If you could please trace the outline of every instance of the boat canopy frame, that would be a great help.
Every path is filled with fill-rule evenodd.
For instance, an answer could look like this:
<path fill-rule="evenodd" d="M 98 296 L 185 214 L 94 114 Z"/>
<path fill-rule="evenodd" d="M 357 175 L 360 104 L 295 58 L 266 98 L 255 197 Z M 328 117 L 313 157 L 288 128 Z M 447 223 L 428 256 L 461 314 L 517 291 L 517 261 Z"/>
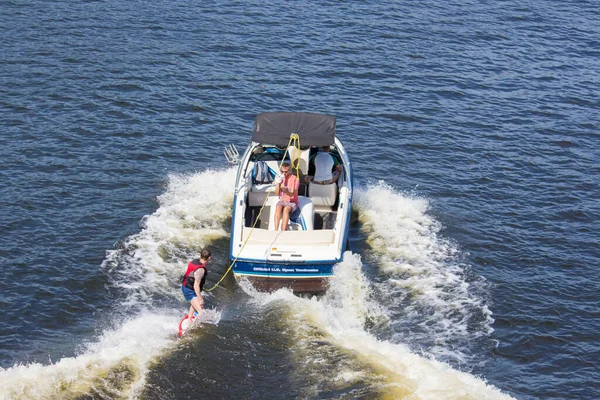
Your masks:
<path fill-rule="evenodd" d="M 256 115 L 252 140 L 257 143 L 284 146 L 288 145 L 291 134 L 297 134 L 300 139 L 301 146 L 326 146 L 333 145 L 335 141 L 336 120 L 335 116 L 324 114 L 289 112 L 267 112 Z"/>

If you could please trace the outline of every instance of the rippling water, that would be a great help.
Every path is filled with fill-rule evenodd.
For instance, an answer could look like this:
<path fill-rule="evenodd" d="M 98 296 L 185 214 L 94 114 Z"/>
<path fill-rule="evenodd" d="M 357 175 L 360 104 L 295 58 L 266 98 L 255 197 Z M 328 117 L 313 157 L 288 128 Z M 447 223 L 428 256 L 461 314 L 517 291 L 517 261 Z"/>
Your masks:
<path fill-rule="evenodd" d="M 110 0 L 78 2 L 0 1 L 0 279 L 2 314 L 0 328 L 0 398 L 187 398 L 193 395 L 212 398 L 445 398 L 594 399 L 600 397 L 599 291 L 600 171 L 600 74 L 600 12 L 593 1 L 408 2 L 118 2 Z M 221 150 L 229 143 L 246 146 L 256 113 L 276 110 L 323 112 L 338 116 L 338 133 L 354 162 L 358 219 L 351 233 L 352 250 L 338 267 L 333 289 L 321 298 L 297 298 L 286 292 L 260 294 L 229 279 L 207 299 L 208 309 L 201 328 L 180 342 L 174 328 L 186 306 L 175 283 L 190 256 L 205 245 L 215 253 L 209 281 L 214 284 L 227 267 L 228 234 L 234 170 L 227 166 Z"/>

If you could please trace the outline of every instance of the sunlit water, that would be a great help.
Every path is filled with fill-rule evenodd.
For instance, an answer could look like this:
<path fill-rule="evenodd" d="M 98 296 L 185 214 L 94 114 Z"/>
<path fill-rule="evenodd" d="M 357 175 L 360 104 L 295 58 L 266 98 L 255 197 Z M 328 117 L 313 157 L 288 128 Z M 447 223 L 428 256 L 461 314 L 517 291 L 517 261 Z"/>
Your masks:
<path fill-rule="evenodd" d="M 190 398 L 345 398 L 481 399 L 486 398 L 598 398 L 598 314 L 599 149 L 598 11 L 593 2 L 551 3 L 380 2 L 354 3 L 272 3 L 12 2 L 1 4 L 0 103 L 0 241 L 2 322 L 0 326 L 0 398 Z M 338 117 L 338 133 L 354 162 L 356 222 L 351 226 L 351 250 L 338 265 L 330 291 L 320 297 L 297 297 L 285 290 L 265 295 L 229 277 L 206 297 L 207 309 L 196 328 L 179 341 L 175 328 L 187 308 L 177 283 L 189 259 L 207 245 L 214 251 L 207 284 L 213 286 L 228 267 L 229 229 L 235 170 L 226 165 L 221 149 L 231 142 L 243 148 L 249 139 L 255 113 L 276 110 L 326 112 Z"/>

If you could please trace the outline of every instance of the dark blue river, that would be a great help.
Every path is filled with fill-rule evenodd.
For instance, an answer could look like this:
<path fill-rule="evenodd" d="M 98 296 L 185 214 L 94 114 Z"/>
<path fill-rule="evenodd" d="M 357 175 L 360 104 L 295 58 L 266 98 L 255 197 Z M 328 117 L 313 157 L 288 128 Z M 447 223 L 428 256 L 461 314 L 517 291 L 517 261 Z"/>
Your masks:
<path fill-rule="evenodd" d="M 237 399 L 600 399 L 600 132 L 600 10 L 596 1 L 330 1 L 287 2 L 269 1 L 0 1 L 0 399 L 184 399 L 188 398 Z M 206 246 L 214 252 L 207 284 L 215 285 L 228 268 L 229 235 L 235 171 L 222 154 L 226 145 L 235 144 L 241 152 L 249 142 L 255 115 L 265 111 L 304 111 L 336 115 L 337 131 L 353 162 L 357 219 L 351 227 L 350 246 L 326 295 L 299 298 L 286 291 L 259 293 L 229 276 L 208 296 L 201 326 L 179 341 L 176 325 L 187 308 L 177 282 L 190 258 Z"/>

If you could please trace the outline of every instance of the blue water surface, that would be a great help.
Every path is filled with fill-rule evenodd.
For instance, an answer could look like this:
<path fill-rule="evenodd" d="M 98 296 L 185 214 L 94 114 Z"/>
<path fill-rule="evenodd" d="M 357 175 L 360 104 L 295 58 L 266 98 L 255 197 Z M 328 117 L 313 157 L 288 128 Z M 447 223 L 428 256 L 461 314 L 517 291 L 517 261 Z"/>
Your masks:
<path fill-rule="evenodd" d="M 480 363 L 463 367 L 518 399 L 599 399 L 600 317 L 598 294 L 600 289 L 600 133 L 600 12 L 596 1 L 464 1 L 264 2 L 116 1 L 0 1 L 0 288 L 1 294 L 0 367 L 51 361 L 78 353 L 77 344 L 102 329 L 102 312 L 112 308 L 118 296 L 101 266 L 106 251 L 140 229 L 140 219 L 157 209 L 156 197 L 163 192 L 169 175 L 226 167 L 222 149 L 229 143 L 246 146 L 255 114 L 265 111 L 307 111 L 335 114 L 339 135 L 351 155 L 358 187 L 380 179 L 400 191 L 416 193 L 432 202 L 431 212 L 444 228 L 441 234 L 456 243 L 473 273 L 489 281 L 489 304 L 494 320 L 491 347 L 478 350 Z"/>

